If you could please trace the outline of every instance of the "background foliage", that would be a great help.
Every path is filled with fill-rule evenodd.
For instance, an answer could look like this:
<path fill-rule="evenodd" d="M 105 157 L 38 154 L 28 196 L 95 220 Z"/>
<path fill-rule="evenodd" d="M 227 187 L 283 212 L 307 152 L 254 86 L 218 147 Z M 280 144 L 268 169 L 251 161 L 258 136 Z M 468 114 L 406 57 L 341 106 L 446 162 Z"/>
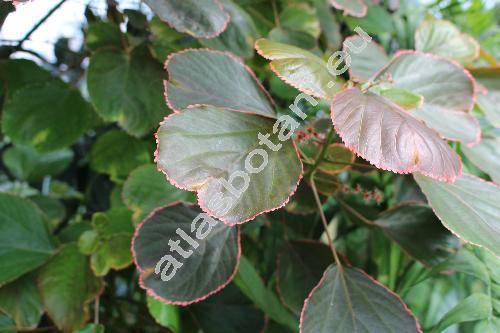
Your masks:
<path fill-rule="evenodd" d="M 106 16 L 98 16 L 89 5 L 85 12 L 84 42 L 78 50 L 69 49 L 67 37 L 55 43 L 55 63 L 24 47 L 24 40 L 0 46 L 1 117 L 0 220 L 0 332 L 56 331 L 69 332 L 143 332 L 208 333 L 299 332 L 320 332 L 350 332 L 365 326 L 369 332 L 500 332 L 500 225 L 500 136 L 499 5 L 489 9 L 481 0 L 392 1 L 260 0 L 183 1 L 147 0 L 136 9 L 121 10 L 116 1 L 108 0 Z M 315 107 L 305 102 L 300 105 L 307 115 L 291 141 L 270 158 L 279 185 L 268 187 L 268 171 L 253 179 L 243 205 L 218 218 L 230 224 L 251 221 L 235 227 L 219 223 L 200 250 L 195 250 L 196 265 L 188 260 L 173 282 L 166 284 L 150 273 L 178 227 L 188 232 L 192 218 L 209 207 L 198 207 L 196 198 L 210 198 L 219 189 L 201 188 L 184 172 L 205 162 L 229 175 L 232 164 L 225 159 L 209 159 L 224 145 L 244 152 L 255 143 L 258 130 L 271 133 L 275 117 L 291 113 L 288 107 L 302 90 L 321 101 Z M 445 162 L 437 164 L 434 158 L 411 155 L 413 147 L 396 134 L 393 143 L 404 156 L 394 159 L 366 148 L 377 144 L 370 136 L 363 146 L 358 139 L 366 132 L 352 132 L 350 103 L 358 103 L 369 111 L 400 115 L 410 125 L 402 135 L 417 133 Z M 338 79 L 330 75 L 325 62 L 334 51 L 343 49 L 357 25 L 377 41 L 360 55 L 352 54 L 352 68 Z M 252 134 L 224 140 L 219 139 L 236 127 Z M 15 6 L 4 1 L 0 5 L 0 25 Z M 389 139 L 391 126 L 370 123 Z M 184 161 L 200 155 L 208 158 L 191 164 Z M 399 52 L 413 48 L 428 55 Z M 201 133 L 209 138 L 201 142 L 192 138 Z M 212 105 L 182 110 L 195 103 Z M 416 78 L 404 76 L 409 67 Z M 392 75 L 388 82 L 383 76 L 384 70 Z M 170 176 L 170 183 L 157 168 Z"/>

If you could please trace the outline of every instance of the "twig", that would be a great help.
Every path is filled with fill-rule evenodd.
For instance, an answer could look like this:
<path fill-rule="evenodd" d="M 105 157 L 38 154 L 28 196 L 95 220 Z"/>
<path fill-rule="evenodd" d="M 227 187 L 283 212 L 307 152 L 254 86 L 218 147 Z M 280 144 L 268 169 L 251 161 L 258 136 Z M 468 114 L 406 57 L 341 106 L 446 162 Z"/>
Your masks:
<path fill-rule="evenodd" d="M 16 49 L 21 49 L 22 44 L 27 40 L 28 40 L 33 33 L 50 17 L 53 13 L 59 9 L 66 0 L 62 0 L 57 4 L 39 21 L 38 21 L 18 43 L 16 47 Z"/>
<path fill-rule="evenodd" d="M 339 258 L 334 244 L 329 232 L 328 228 L 328 224 L 325 217 L 322 206 L 316 186 L 314 179 L 314 172 L 312 172 L 310 180 L 311 186 L 315 199 L 323 225 L 330 249 L 337 265 L 340 269 L 342 269 L 342 265 Z"/>
<path fill-rule="evenodd" d="M 94 324 L 97 325 L 99 324 L 99 315 L 100 299 L 99 295 L 95 298 L 94 307 Z"/>

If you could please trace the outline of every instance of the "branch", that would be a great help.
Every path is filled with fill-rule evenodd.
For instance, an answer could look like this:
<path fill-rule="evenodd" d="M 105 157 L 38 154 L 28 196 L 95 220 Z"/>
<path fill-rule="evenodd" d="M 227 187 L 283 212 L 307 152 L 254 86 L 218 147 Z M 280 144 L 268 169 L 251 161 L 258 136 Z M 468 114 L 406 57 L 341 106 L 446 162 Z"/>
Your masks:
<path fill-rule="evenodd" d="M 35 24 L 32 28 L 18 43 L 16 47 L 16 49 L 20 49 L 23 43 L 30 38 L 31 35 L 49 18 L 53 13 L 59 9 L 66 0 L 62 0 L 52 8 L 40 21 Z"/>

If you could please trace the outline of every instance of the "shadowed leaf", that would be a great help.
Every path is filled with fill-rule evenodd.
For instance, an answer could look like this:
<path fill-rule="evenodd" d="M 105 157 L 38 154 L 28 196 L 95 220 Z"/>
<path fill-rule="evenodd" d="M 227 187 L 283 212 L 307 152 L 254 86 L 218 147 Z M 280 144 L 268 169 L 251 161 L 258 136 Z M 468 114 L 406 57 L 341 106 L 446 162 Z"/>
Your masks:
<path fill-rule="evenodd" d="M 362 17 L 366 15 L 368 9 L 363 0 L 329 0 L 331 5 L 335 8 L 339 10 L 342 10 L 344 15 L 349 15 L 357 17 Z"/>
<path fill-rule="evenodd" d="M 390 60 L 382 46 L 371 40 L 367 42 L 365 47 L 362 47 L 364 42 L 363 38 L 358 35 L 353 35 L 345 39 L 343 43 L 343 51 L 347 53 L 350 57 L 349 75 L 351 80 L 362 82 L 368 81 L 373 76 Z M 354 45 L 350 49 L 349 45 Z"/>

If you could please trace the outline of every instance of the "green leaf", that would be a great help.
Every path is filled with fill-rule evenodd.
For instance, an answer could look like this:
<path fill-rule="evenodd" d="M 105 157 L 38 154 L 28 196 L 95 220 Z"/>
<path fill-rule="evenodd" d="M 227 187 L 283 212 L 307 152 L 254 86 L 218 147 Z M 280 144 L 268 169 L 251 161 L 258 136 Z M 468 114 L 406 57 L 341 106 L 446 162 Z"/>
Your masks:
<path fill-rule="evenodd" d="M 213 38 L 217 36 L 225 30 L 230 20 L 230 16 L 224 10 L 221 4 L 216 0 L 208 0 L 201 2 L 194 0 L 145 0 L 146 3 L 158 17 L 177 30 L 191 35 L 197 38 Z"/>
<path fill-rule="evenodd" d="M 342 41 L 342 37 L 340 31 L 340 25 L 334 14 L 329 10 L 329 6 L 325 1 L 321 0 L 315 0 L 314 3 L 321 30 L 325 37 L 329 49 L 334 51 L 340 49 Z"/>
<path fill-rule="evenodd" d="M 11 147 L 4 151 L 3 156 L 3 161 L 8 170 L 18 179 L 34 182 L 42 180 L 45 176 L 50 175 L 54 176 L 59 174 L 67 168 L 73 159 L 74 155 L 72 150 L 68 149 L 46 153 L 39 153 L 35 148 L 20 146 L 14 146 L 16 147 Z"/>
<path fill-rule="evenodd" d="M 0 286 L 15 279 L 20 276 L 37 268 L 47 261 L 53 253 L 54 249 L 40 210 L 32 203 L 25 199 L 6 194 L 0 193 L 0 265 L 2 268 L 0 271 Z"/>
<path fill-rule="evenodd" d="M 387 98 L 399 106 L 406 110 L 410 110 L 422 106 L 424 100 L 422 96 L 413 93 L 405 89 L 397 88 L 390 88 L 386 89 L 383 89 L 378 93 L 382 96 Z"/>
<path fill-rule="evenodd" d="M 373 6 L 368 6 L 368 10 L 366 15 L 362 17 L 353 17 L 349 16 L 344 18 L 350 30 L 354 30 L 357 26 L 361 28 L 368 34 L 373 35 L 378 35 L 391 34 L 395 30 L 394 25 L 394 21 L 393 17 L 389 14 L 387 10 L 381 6 L 377 5 L 371 5 Z M 343 0 L 345 1 L 352 2 L 349 0 Z"/>
<path fill-rule="evenodd" d="M 452 183 L 448 183 L 436 181 L 418 174 L 414 174 L 415 179 L 428 199 L 431 206 L 444 225 L 454 233 L 466 241 L 486 248 L 498 256 L 500 255 L 500 249 L 498 241 L 500 237 L 500 222 L 498 218 L 500 215 L 500 203 L 498 199 L 500 195 L 500 187 L 494 184 L 470 175 L 464 174 Z"/>
<path fill-rule="evenodd" d="M 297 315 L 300 315 L 303 304 L 309 293 L 321 278 L 324 271 L 333 261 L 333 257 L 330 251 L 329 247 L 319 242 L 309 241 L 294 241 L 287 244 L 280 253 L 277 266 L 277 289 L 283 303 Z"/>
<path fill-rule="evenodd" d="M 99 247 L 99 236 L 96 231 L 92 230 L 88 230 L 88 231 L 83 232 L 80 236 L 78 240 L 78 248 L 80 252 L 86 255 L 90 255 L 96 252 Z"/>
<path fill-rule="evenodd" d="M 126 38 L 122 34 L 118 26 L 109 22 L 98 21 L 90 24 L 89 25 L 86 32 L 85 43 L 86 47 L 92 51 L 96 51 L 100 48 L 107 47 L 114 47 L 120 49 L 122 46 L 122 38 Z"/>
<path fill-rule="evenodd" d="M 110 175 L 112 179 L 119 180 L 125 178 L 132 170 L 141 165 L 151 161 L 151 151 L 149 143 L 140 140 L 130 136 L 124 132 L 119 130 L 111 130 L 98 137 L 93 145 L 90 154 L 90 164 L 91 168 L 98 172 Z"/>
<path fill-rule="evenodd" d="M 357 17 L 362 17 L 366 15 L 368 8 L 366 4 L 361 0 L 329 0 L 330 4 L 335 8 L 343 11 L 343 15 L 349 15 Z"/>
<path fill-rule="evenodd" d="M 430 332 L 441 332 L 451 325 L 464 322 L 481 320 L 482 319 L 486 319 L 491 316 L 492 310 L 490 297 L 484 294 L 475 293 L 462 300 L 458 304 L 445 314 L 436 326 Z"/>
<path fill-rule="evenodd" d="M 178 306 L 163 303 L 157 300 L 151 296 L 147 296 L 147 303 L 148 309 L 151 315 L 155 320 L 158 324 L 170 329 L 174 333 L 180 333 L 181 321 L 179 310 Z"/>
<path fill-rule="evenodd" d="M 102 290 L 102 282 L 92 274 L 87 257 L 79 252 L 75 243 L 62 246 L 58 253 L 40 270 L 38 278 L 38 283 L 44 305 L 49 316 L 58 328 L 65 332 L 72 332 L 77 329 L 82 328 L 89 317 L 87 304 L 95 298 Z"/>
<path fill-rule="evenodd" d="M 480 48 L 478 42 L 473 39 L 470 35 L 463 33 L 454 25 L 448 21 L 431 19 L 427 19 L 421 23 L 415 33 L 415 49 L 419 51 L 431 53 L 452 59 L 465 64 L 470 63 L 478 57 Z"/>
<path fill-rule="evenodd" d="M 414 316 L 398 296 L 362 271 L 351 267 L 338 268 L 332 264 L 325 272 L 321 280 L 313 290 L 304 304 L 301 316 L 301 333 L 336 332 L 355 332 L 359 331 L 374 332 L 421 332 L 420 327 Z"/>
<path fill-rule="evenodd" d="M 118 270 L 123 269 L 132 264 L 132 254 L 130 248 L 132 234 L 128 233 L 120 233 L 112 236 L 101 241 L 96 251 L 91 255 L 91 266 L 92 270 L 96 276 L 104 276 L 112 269 Z"/>
<path fill-rule="evenodd" d="M 35 278 L 33 274 L 26 274 L 18 279 L 0 288 L 0 311 L 8 315 L 14 320 L 17 329 L 27 329 L 34 328 L 37 326 L 44 311 L 39 291 L 38 291 Z"/>
<path fill-rule="evenodd" d="M 332 103 L 332 120 L 336 130 L 347 147 L 377 167 L 398 173 L 420 172 L 432 178 L 451 181 L 461 174 L 461 162 L 457 154 L 432 130 L 427 127 L 420 121 L 414 118 L 407 112 L 385 98 L 370 92 L 363 93 L 355 88 L 350 88 L 336 95 Z"/>
<path fill-rule="evenodd" d="M 299 3 L 295 4 L 286 6 L 280 14 L 279 17 L 280 26 L 286 29 L 292 30 L 299 31 L 306 33 L 317 39 L 321 32 L 320 24 L 318 18 L 314 9 L 306 3 Z"/>
<path fill-rule="evenodd" d="M 98 324 L 88 324 L 83 328 L 74 332 L 75 333 L 103 333 L 105 332 L 105 328 L 104 325 Z"/>
<path fill-rule="evenodd" d="M 0 314 L 0 333 L 16 333 L 17 331 L 15 325 L 15 324 L 10 317 L 6 316 L 7 315 Z"/>
<path fill-rule="evenodd" d="M 265 212 L 276 209 L 284 205 L 295 190 L 302 173 L 302 166 L 294 142 L 281 135 L 276 135 L 278 128 L 271 119 L 255 115 L 207 106 L 190 108 L 171 116 L 162 123 L 157 135 L 158 146 L 157 165 L 167 176 L 171 183 L 182 189 L 198 192 L 198 201 L 203 210 L 229 224 L 244 223 Z M 277 146 L 267 149 L 259 143 L 260 133 L 267 136 Z M 281 127 L 290 129 L 290 124 L 286 124 Z M 263 196 L 262 191 L 268 194 Z"/>
<path fill-rule="evenodd" d="M 268 93 L 257 80 L 254 73 L 239 59 L 228 53 L 200 49 L 202 50 L 187 50 L 170 55 L 165 65 L 169 75 L 169 80 L 165 85 L 165 95 L 169 106 L 173 111 L 178 111 L 192 105 L 210 105 L 242 112 L 261 115 L 266 117 L 275 118 L 276 116 L 272 106 L 272 101 Z"/>
<path fill-rule="evenodd" d="M 482 137 L 480 142 L 472 147 L 461 146 L 462 151 L 469 160 L 480 169 L 487 173 L 495 183 L 500 184 L 500 137 L 494 137 L 487 135 Z"/>
<path fill-rule="evenodd" d="M 234 284 L 230 284 L 224 290 L 204 301 L 190 307 L 193 315 L 201 330 L 205 333 L 232 333 L 236 332 L 243 333 L 248 333 L 263 332 L 267 325 L 267 320 L 262 312 L 255 307 L 239 290 Z"/>
<path fill-rule="evenodd" d="M 170 184 L 162 173 L 158 171 L 154 165 L 148 164 L 139 167 L 132 171 L 124 184 L 122 194 L 123 200 L 127 207 L 134 212 L 132 220 L 137 221 L 141 220 L 154 209 L 161 206 L 167 205 L 176 201 L 195 202 L 195 197 L 192 192 L 183 191 Z"/>
<path fill-rule="evenodd" d="M 332 175 L 340 173 L 348 169 L 350 164 L 354 162 L 355 158 L 355 154 L 344 145 L 339 143 L 333 143 L 328 146 L 325 151 L 323 161 L 318 164 L 317 169 L 323 173 L 332 174 Z"/>
<path fill-rule="evenodd" d="M 441 263 L 458 250 L 459 244 L 458 239 L 451 234 L 447 229 L 443 227 L 438 219 L 429 207 L 423 205 L 413 204 L 406 204 L 391 209 L 385 212 L 374 221 L 375 225 L 380 226 L 387 236 L 399 244 L 407 254 L 423 263 L 431 266 Z"/>
<path fill-rule="evenodd" d="M 15 144 L 31 146 L 41 151 L 52 151 L 64 148 L 74 143 L 92 124 L 93 118 L 91 106 L 84 100 L 79 91 L 58 80 L 54 80 L 43 83 L 27 85 L 17 90 L 5 103 L 2 118 L 2 129 L 5 134 L 10 137 Z"/>
<path fill-rule="evenodd" d="M 209 39 L 200 39 L 199 41 L 204 45 L 211 48 L 223 51 L 229 51 L 243 58 L 250 58 L 254 55 L 253 45 L 255 40 L 258 36 L 258 32 L 251 16 L 239 6 L 231 0 L 220 0 L 226 12 L 230 15 L 231 19 L 226 30 L 217 37 Z"/>
<path fill-rule="evenodd" d="M 4 83 L 7 89 L 7 98 L 11 97 L 17 90 L 33 83 L 43 83 L 54 80 L 51 74 L 46 70 L 39 66 L 35 62 L 25 59 L 9 59 L 0 61 L 0 80 L 4 81 Z"/>
<path fill-rule="evenodd" d="M 477 100 L 477 104 L 488 120 L 494 127 L 500 127 L 500 108 L 497 106 L 500 105 L 500 71 L 499 67 L 480 67 L 472 70 L 471 71 L 478 83 Z"/>
<path fill-rule="evenodd" d="M 255 47 L 258 53 L 265 58 L 271 61 L 270 65 L 272 70 L 284 81 L 301 91 L 319 98 L 330 99 L 343 88 L 343 80 L 329 72 L 325 61 L 312 53 L 297 47 L 272 41 L 267 39 L 260 39 L 256 41 Z"/>
<path fill-rule="evenodd" d="M 231 228 L 203 213 L 198 207 L 177 203 L 157 210 L 143 221 L 136 231 L 132 244 L 132 248 L 136 265 L 140 273 L 140 285 L 152 296 L 164 303 L 180 305 L 186 305 L 202 300 L 224 288 L 233 278 L 236 272 L 241 251 L 240 245 L 239 232 L 237 228 Z"/>
<path fill-rule="evenodd" d="M 235 283 L 245 295 L 255 303 L 257 307 L 264 311 L 267 316 L 276 322 L 281 324 L 295 332 L 297 331 L 297 320 L 287 309 L 283 307 L 276 295 L 265 286 L 261 278 L 256 270 L 248 260 L 243 255 L 240 260 L 240 265 L 234 281 Z"/>
<path fill-rule="evenodd" d="M 138 137 L 143 136 L 150 132 L 163 117 L 169 113 L 164 104 L 162 93 L 162 81 L 164 77 L 161 65 L 153 58 L 145 45 L 140 45 L 127 53 L 117 49 L 102 49 L 94 53 L 90 59 L 87 77 L 87 82 L 89 94 L 98 114 L 106 121 L 117 121 L 120 126 L 130 134 Z"/>
<path fill-rule="evenodd" d="M 113 236 L 120 233 L 133 233 L 134 229 L 131 222 L 131 213 L 128 209 L 124 208 L 115 208 L 109 210 L 105 212 L 98 212 L 93 215 L 92 219 L 92 223 L 93 227 L 98 233 L 102 237 L 108 237 Z"/>
<path fill-rule="evenodd" d="M 309 34 L 304 32 L 286 29 L 280 27 L 276 27 L 270 31 L 267 37 L 270 41 L 277 42 L 283 44 L 294 46 L 303 49 L 308 50 L 312 50 L 317 49 L 318 45 L 316 39 Z"/>
<path fill-rule="evenodd" d="M 355 35 L 346 38 L 343 43 L 343 51 L 349 55 L 349 60 L 350 64 L 349 69 L 349 75 L 351 80 L 362 82 L 368 81 L 373 76 L 390 60 L 383 47 L 371 39 L 369 41 L 365 41 L 363 37 L 359 35 Z"/>
<path fill-rule="evenodd" d="M 58 200 L 44 195 L 36 195 L 28 198 L 37 205 L 45 215 L 47 217 L 49 230 L 52 231 L 56 228 L 66 215 L 66 209 L 64 205 Z"/>
<path fill-rule="evenodd" d="M 470 75 L 458 64 L 442 58 L 438 58 L 432 55 L 413 51 L 399 51 L 387 65 L 384 69 L 380 71 L 374 79 L 389 82 L 392 87 L 404 89 L 423 97 L 424 101 L 421 107 L 410 111 L 413 116 L 425 122 L 427 126 L 435 130 L 447 139 L 460 141 L 468 145 L 476 144 L 480 137 L 480 128 L 478 122 L 470 112 L 474 103 L 474 83 Z"/>

